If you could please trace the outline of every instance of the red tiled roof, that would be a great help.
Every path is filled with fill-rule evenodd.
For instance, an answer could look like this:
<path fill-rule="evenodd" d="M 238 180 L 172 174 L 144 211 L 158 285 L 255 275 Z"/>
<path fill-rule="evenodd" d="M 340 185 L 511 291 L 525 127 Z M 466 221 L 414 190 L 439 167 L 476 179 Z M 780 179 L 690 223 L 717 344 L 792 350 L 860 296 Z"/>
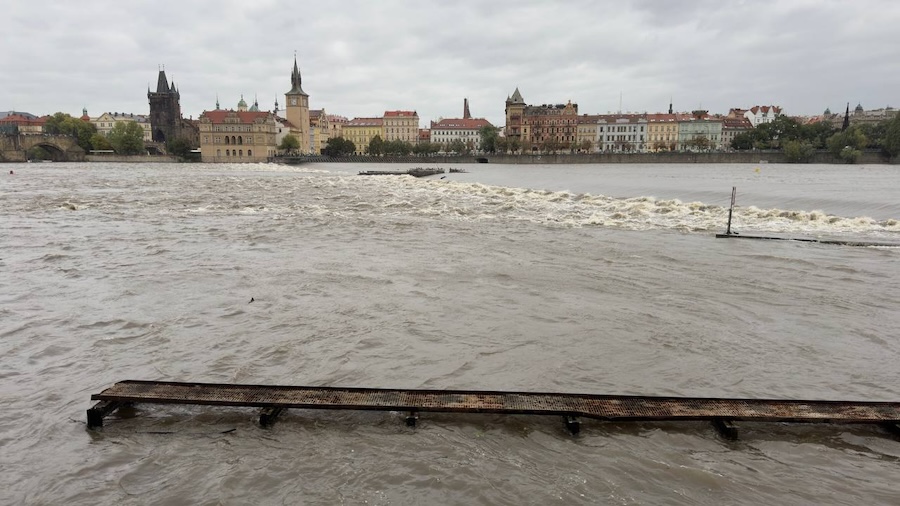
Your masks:
<path fill-rule="evenodd" d="M 348 127 L 359 126 L 383 126 L 383 118 L 354 118 L 348 122 L 343 126 L 350 126 Z"/>
<path fill-rule="evenodd" d="M 678 121 L 680 114 L 675 114 L 658 113 L 654 114 L 648 114 L 647 116 L 648 122 L 658 123 L 663 122 L 674 122 Z"/>
<path fill-rule="evenodd" d="M 449 119 L 443 119 L 438 122 L 431 122 L 431 128 L 432 130 L 436 128 L 445 129 L 474 130 L 480 129 L 484 126 L 494 126 L 484 118 L 451 118 Z"/>
<path fill-rule="evenodd" d="M 6 124 L 27 125 L 41 125 L 45 124 L 49 116 L 43 116 L 45 117 L 31 119 L 23 115 L 19 114 L 12 114 L 0 119 L 0 123 Z"/>
<path fill-rule="evenodd" d="M 384 118 L 391 117 L 400 117 L 413 116 L 417 116 L 417 111 L 407 111 L 397 110 L 395 111 L 384 111 Z"/>
<path fill-rule="evenodd" d="M 219 110 L 215 110 L 211 111 L 204 111 L 199 118 L 208 118 L 212 124 L 216 124 L 225 123 L 225 118 L 235 114 L 239 119 L 241 123 L 251 123 L 260 118 L 266 119 L 272 115 L 270 112 L 262 111 L 241 111 Z"/>
<path fill-rule="evenodd" d="M 736 118 L 731 118 L 727 117 L 722 119 L 724 128 L 737 129 L 745 128 L 748 129 L 753 129 L 752 125 L 748 119 L 744 117 Z"/>

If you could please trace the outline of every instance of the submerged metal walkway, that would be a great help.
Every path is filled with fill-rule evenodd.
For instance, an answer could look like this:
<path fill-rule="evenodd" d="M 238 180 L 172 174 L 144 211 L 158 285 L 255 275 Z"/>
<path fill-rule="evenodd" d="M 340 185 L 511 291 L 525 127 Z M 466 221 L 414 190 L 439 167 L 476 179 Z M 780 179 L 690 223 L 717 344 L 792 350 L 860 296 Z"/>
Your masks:
<path fill-rule="evenodd" d="M 738 434 L 731 423 L 737 421 L 880 424 L 893 431 L 900 422 L 900 402 L 864 402 L 666 397 L 452 390 L 416 390 L 224 384 L 141 381 L 129 380 L 120 382 L 90 397 L 100 403 L 87 410 L 88 427 L 102 427 L 104 417 L 124 405 L 135 403 L 180 404 L 255 407 L 263 408 L 259 422 L 265 426 L 271 424 L 282 410 L 289 408 L 316 409 L 400 411 L 408 413 L 407 424 L 414 425 L 419 412 L 441 412 L 552 415 L 563 416 L 567 427 L 574 433 L 578 432 L 577 417 L 614 421 L 711 421 L 724 436 L 732 438 Z"/>

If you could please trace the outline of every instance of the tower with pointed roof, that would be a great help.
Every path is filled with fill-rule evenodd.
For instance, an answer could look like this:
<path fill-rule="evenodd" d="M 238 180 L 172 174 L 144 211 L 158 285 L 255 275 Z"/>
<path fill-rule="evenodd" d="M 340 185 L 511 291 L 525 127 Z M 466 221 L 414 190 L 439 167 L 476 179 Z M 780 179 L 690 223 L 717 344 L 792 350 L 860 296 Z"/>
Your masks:
<path fill-rule="evenodd" d="M 297 60 L 295 54 L 294 64 L 291 79 L 292 88 L 285 94 L 286 106 L 286 118 L 292 126 L 292 130 L 291 134 L 297 136 L 300 143 L 302 153 L 310 153 L 310 131 L 309 95 L 303 91 L 301 75 L 298 68 Z"/>
<path fill-rule="evenodd" d="M 180 94 L 175 85 L 174 81 L 169 85 L 164 69 L 159 70 L 157 88 L 154 93 L 148 88 L 148 97 L 150 108 L 151 135 L 153 141 L 163 143 L 182 136 L 181 128 L 182 118 L 180 106 Z"/>
<path fill-rule="evenodd" d="M 514 139 L 520 142 L 522 141 L 524 132 L 523 118 L 526 104 L 518 88 L 516 88 L 512 96 L 507 98 L 505 110 L 506 114 L 506 128 L 505 135 L 507 138 Z"/>

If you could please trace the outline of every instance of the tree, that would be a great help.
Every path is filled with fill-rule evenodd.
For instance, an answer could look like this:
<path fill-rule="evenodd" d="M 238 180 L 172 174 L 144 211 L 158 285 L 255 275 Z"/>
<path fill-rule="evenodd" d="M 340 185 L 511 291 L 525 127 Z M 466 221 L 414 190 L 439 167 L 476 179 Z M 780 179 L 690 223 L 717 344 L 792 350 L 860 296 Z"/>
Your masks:
<path fill-rule="evenodd" d="M 703 151 L 709 150 L 711 146 L 711 141 L 704 135 L 698 135 L 690 139 L 685 142 L 685 146 L 691 148 L 692 150 Z"/>
<path fill-rule="evenodd" d="M 279 144 L 278 149 L 282 150 L 287 153 L 292 154 L 297 152 L 300 148 L 300 142 L 298 138 L 293 135 L 289 134 L 284 136 L 281 143 Z"/>
<path fill-rule="evenodd" d="M 117 121 L 107 135 L 107 139 L 117 154 L 124 155 L 133 155 L 142 153 L 144 150 L 143 138 L 144 134 L 143 129 L 136 121 Z"/>
<path fill-rule="evenodd" d="M 549 137 L 541 143 L 541 151 L 546 154 L 554 153 L 560 149 L 560 144 L 555 137 Z"/>
<path fill-rule="evenodd" d="M 827 142 L 827 146 L 828 150 L 831 154 L 847 163 L 855 163 L 862 151 L 867 146 L 868 141 L 858 126 L 855 125 L 842 132 L 836 133 L 829 138 Z"/>
<path fill-rule="evenodd" d="M 166 148 L 169 154 L 177 156 L 181 158 L 186 158 L 190 156 L 191 152 L 191 146 L 189 141 L 180 137 L 178 137 L 167 141 Z"/>
<path fill-rule="evenodd" d="M 350 140 L 339 137 L 334 137 L 327 140 L 325 148 L 323 150 L 324 155 L 332 157 L 339 157 L 353 154 L 356 150 L 355 144 Z"/>
<path fill-rule="evenodd" d="M 508 151 L 514 154 L 518 152 L 522 147 L 522 143 L 519 139 L 515 138 L 508 138 Z"/>
<path fill-rule="evenodd" d="M 900 113 L 898 113 L 896 117 L 888 121 L 884 133 L 884 137 L 881 143 L 882 149 L 889 157 L 897 157 L 900 153 Z"/>
<path fill-rule="evenodd" d="M 465 145 L 462 140 L 457 138 L 450 141 L 447 147 L 447 151 L 458 154 L 462 154 L 465 149 Z"/>
<path fill-rule="evenodd" d="M 91 136 L 97 132 L 96 127 L 90 123 L 61 112 L 57 112 L 46 121 L 44 128 L 45 133 L 59 135 L 64 135 L 73 137 L 81 148 L 87 151 L 92 150 Z"/>
<path fill-rule="evenodd" d="M 809 141 L 791 140 L 785 142 L 782 147 L 786 160 L 790 163 L 806 163 L 811 160 L 815 153 L 815 148 Z"/>
<path fill-rule="evenodd" d="M 479 144 L 479 148 L 482 152 L 489 153 L 496 153 L 499 136 L 499 129 L 491 125 L 484 125 L 479 129 L 478 133 L 480 141 Z"/>
<path fill-rule="evenodd" d="M 374 156 L 381 156 L 384 152 L 384 142 L 380 135 L 376 134 L 369 142 L 368 150 L 368 154 Z"/>
<path fill-rule="evenodd" d="M 106 151 L 114 149 L 106 137 L 99 133 L 96 133 L 91 136 L 91 146 L 93 150 L 99 150 Z"/>
<path fill-rule="evenodd" d="M 580 143 L 579 148 L 580 150 L 586 153 L 592 153 L 593 143 L 590 139 L 585 139 Z"/>

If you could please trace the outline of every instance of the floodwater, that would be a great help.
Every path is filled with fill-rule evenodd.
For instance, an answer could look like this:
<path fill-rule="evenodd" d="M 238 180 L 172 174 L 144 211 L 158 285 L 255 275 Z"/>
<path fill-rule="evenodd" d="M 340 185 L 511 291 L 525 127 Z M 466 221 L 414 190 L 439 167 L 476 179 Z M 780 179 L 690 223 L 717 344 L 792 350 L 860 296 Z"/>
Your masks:
<path fill-rule="evenodd" d="M 900 174 L 897 166 L 679 165 L 457 166 L 469 171 L 425 178 L 355 175 L 361 170 L 409 168 L 366 165 L 143 165 L 138 164 L 6 164 L 0 182 L 0 504 L 536 504 L 810 504 L 897 504 L 900 500 L 900 442 L 873 426 L 740 424 L 741 440 L 725 442 L 705 423 L 605 423 L 584 419 L 580 436 L 571 437 L 558 417 L 422 414 L 417 429 L 405 428 L 402 413 L 289 410 L 272 429 L 260 429 L 254 409 L 146 405 L 110 418 L 99 431 L 85 429 L 90 396 L 123 379 L 404 388 L 469 389 L 588 393 L 900 401 L 900 248 L 839 246 L 799 242 L 714 239 L 725 228 L 732 185 L 739 189 L 732 228 L 742 233 L 900 243 Z"/>

